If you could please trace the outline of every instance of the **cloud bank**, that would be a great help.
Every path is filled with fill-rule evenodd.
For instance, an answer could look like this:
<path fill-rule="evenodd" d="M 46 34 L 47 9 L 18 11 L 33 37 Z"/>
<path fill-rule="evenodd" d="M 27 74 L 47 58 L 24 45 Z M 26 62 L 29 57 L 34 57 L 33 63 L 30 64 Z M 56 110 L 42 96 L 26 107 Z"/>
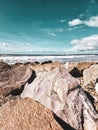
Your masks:
<path fill-rule="evenodd" d="M 98 27 L 98 16 L 93 16 L 91 17 L 87 20 L 84 21 L 79 19 L 78 18 L 74 19 L 73 20 L 68 22 L 68 25 L 71 27 L 83 24 L 84 25 L 86 25 L 90 27 Z"/>
<path fill-rule="evenodd" d="M 92 52 L 93 51 L 94 53 L 94 50 L 96 54 L 96 50 L 98 52 L 97 48 L 98 50 L 98 34 L 95 35 L 89 36 L 90 37 L 85 37 L 81 39 L 75 39 L 70 42 L 73 46 L 71 50 L 69 51 L 76 52 Z"/>
<path fill-rule="evenodd" d="M 13 44 L 9 43 L 5 42 L 7 43 L 3 42 L 0 42 L 0 53 L 3 54 L 30 54 L 41 53 L 46 52 L 44 53 L 51 51 L 53 51 L 53 49 L 48 47 L 48 48 L 35 45 L 32 45 L 32 43 L 26 43 L 22 45 L 19 46 L 19 44 Z"/>

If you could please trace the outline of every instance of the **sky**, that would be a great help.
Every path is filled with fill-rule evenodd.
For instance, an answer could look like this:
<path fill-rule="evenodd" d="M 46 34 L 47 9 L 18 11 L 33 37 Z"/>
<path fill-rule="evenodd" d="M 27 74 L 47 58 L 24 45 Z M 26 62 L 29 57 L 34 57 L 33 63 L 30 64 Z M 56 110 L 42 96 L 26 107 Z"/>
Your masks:
<path fill-rule="evenodd" d="M 0 54 L 98 54 L 98 0 L 0 0 Z"/>

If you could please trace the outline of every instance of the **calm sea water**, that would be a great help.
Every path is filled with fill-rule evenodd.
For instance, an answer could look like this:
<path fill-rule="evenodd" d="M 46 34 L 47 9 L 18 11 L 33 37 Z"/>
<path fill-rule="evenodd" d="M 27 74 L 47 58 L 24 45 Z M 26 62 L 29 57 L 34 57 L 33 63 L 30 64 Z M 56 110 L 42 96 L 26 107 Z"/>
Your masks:
<path fill-rule="evenodd" d="M 0 55 L 0 61 L 1 61 L 12 64 L 17 62 L 21 62 L 23 63 L 28 62 L 32 62 L 36 61 L 43 62 L 49 60 L 55 61 L 66 62 L 82 62 L 86 61 L 84 62 L 94 61 L 98 61 L 98 55 L 89 55 L 85 54 L 87 55 Z"/>

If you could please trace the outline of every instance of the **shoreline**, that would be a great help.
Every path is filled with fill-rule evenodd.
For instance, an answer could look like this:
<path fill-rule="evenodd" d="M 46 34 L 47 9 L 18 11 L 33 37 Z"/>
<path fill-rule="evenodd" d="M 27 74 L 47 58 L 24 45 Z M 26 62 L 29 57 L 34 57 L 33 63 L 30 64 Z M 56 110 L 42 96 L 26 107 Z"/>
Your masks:
<path fill-rule="evenodd" d="M 24 63 L 29 62 L 33 62 L 37 61 L 41 63 L 42 62 L 50 60 L 54 62 L 57 61 L 65 63 L 68 62 L 93 62 L 91 61 L 96 62 L 98 61 L 98 55 L 1 55 L 0 58 L 0 62 L 5 62 L 11 64 L 13 64 L 17 62 Z"/>

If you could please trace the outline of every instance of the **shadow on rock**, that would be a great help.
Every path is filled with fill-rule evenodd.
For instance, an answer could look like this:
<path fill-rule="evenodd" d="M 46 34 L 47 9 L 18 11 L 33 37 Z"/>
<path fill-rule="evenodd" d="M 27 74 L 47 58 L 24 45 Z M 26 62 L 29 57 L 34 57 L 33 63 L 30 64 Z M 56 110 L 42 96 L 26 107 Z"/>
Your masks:
<path fill-rule="evenodd" d="M 96 112 L 97 112 L 97 111 L 94 105 L 94 99 L 90 93 L 86 91 L 84 91 L 86 94 L 92 105 Z"/>
<path fill-rule="evenodd" d="M 35 78 L 36 78 L 36 74 L 35 71 L 32 71 L 32 75 L 31 76 L 28 80 L 28 82 L 27 80 L 28 84 L 32 83 Z"/>
<path fill-rule="evenodd" d="M 57 116 L 55 115 L 57 114 L 53 114 L 53 115 L 55 119 L 61 126 L 64 130 L 76 130 L 70 126 Z"/>
<path fill-rule="evenodd" d="M 73 67 L 75 68 L 71 70 L 70 73 L 73 77 L 77 78 L 78 77 L 82 77 L 83 75 L 78 69 L 77 67 Z"/>
<path fill-rule="evenodd" d="M 8 93 L 14 96 L 19 95 L 21 94 L 23 90 L 26 83 L 30 84 L 32 82 L 34 82 L 32 81 L 36 78 L 36 74 L 35 71 L 32 71 L 32 75 L 31 76 L 24 85 L 21 86 L 21 88 L 18 88 L 12 91 L 10 92 L 12 93 Z"/>

